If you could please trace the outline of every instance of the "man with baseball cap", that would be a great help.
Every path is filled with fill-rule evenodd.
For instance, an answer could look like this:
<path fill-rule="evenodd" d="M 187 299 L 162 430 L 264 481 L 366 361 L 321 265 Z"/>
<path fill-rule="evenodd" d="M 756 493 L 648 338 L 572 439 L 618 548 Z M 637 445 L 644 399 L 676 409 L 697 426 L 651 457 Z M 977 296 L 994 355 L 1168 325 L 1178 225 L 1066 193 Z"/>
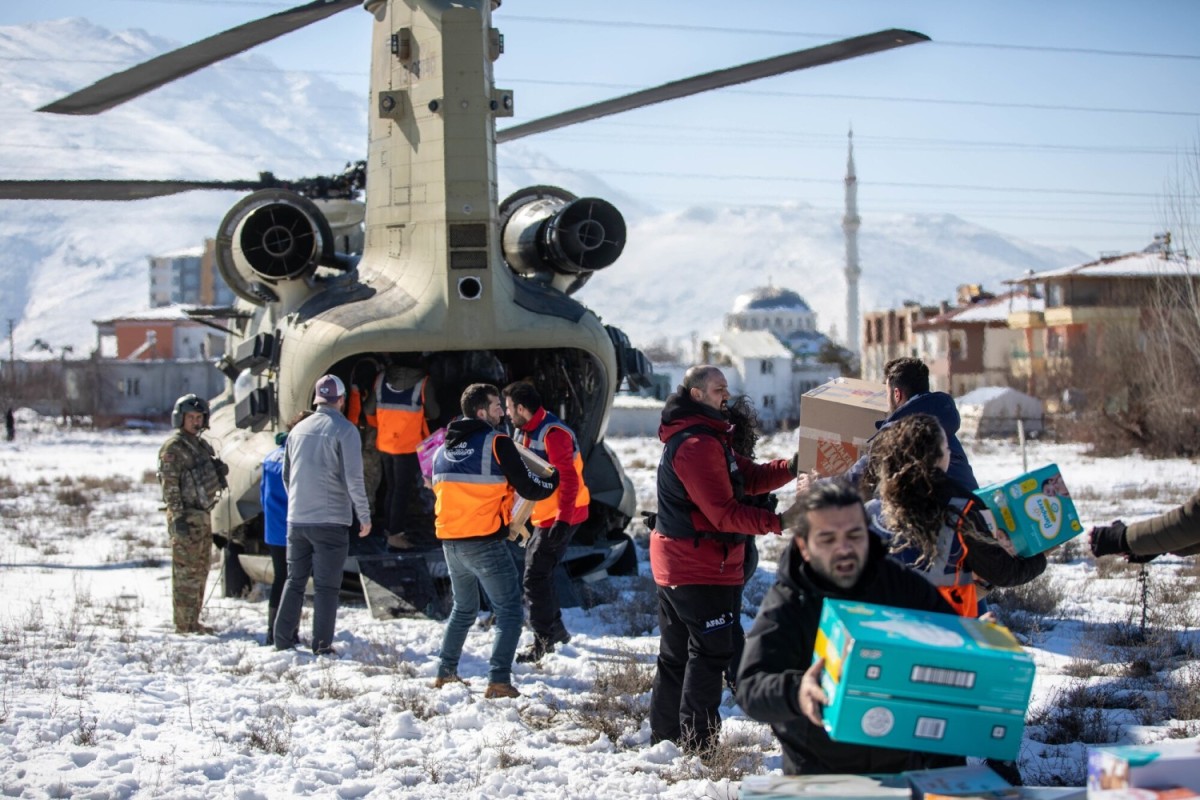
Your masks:
<path fill-rule="evenodd" d="M 312 650 L 316 655 L 333 655 L 332 643 L 338 607 L 338 595 L 349 544 L 349 531 L 355 514 L 361 523 L 360 538 L 370 534 L 370 513 L 364 485 L 360 437 L 357 428 L 342 415 L 347 397 L 342 379 L 330 373 L 317 380 L 314 391 L 315 413 L 294 426 L 287 437 L 282 474 L 288 493 L 287 547 L 288 577 L 274 627 L 274 644 L 277 651 L 293 648 L 304 601 L 304 591 L 310 575 L 314 583 Z"/>

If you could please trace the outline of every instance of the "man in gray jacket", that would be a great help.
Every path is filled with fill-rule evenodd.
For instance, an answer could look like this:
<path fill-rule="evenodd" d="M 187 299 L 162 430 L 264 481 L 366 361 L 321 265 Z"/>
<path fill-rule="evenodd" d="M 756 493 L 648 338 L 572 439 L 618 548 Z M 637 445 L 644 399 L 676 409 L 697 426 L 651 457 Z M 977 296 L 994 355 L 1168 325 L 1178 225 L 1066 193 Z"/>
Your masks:
<path fill-rule="evenodd" d="M 371 528 L 369 507 L 364 487 L 360 436 L 357 428 L 342 415 L 347 396 L 343 382 L 335 375 L 324 375 L 315 385 L 316 412 L 293 427 L 287 438 L 282 475 L 288 491 L 287 546 L 288 577 L 274 627 L 274 643 L 277 651 L 293 648 L 304 601 L 304 590 L 311 574 L 314 582 L 312 649 L 315 655 L 334 655 L 332 644 L 338 607 L 339 590 L 349 545 L 349 529 L 355 513 L 361 522 L 360 537 L 368 536 Z"/>

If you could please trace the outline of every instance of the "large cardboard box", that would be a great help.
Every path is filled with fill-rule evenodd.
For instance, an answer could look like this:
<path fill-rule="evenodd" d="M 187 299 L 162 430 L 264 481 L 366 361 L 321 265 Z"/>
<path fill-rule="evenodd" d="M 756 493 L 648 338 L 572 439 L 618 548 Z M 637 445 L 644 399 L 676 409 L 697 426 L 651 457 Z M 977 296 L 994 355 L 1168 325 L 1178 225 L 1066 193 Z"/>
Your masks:
<path fill-rule="evenodd" d="M 1013 479 L 992 484 L 975 491 L 975 495 L 987 505 L 996 528 L 1010 537 L 1018 554 L 1026 557 L 1038 554 L 1078 536 L 1084 530 L 1057 465 L 1050 464 Z"/>
<path fill-rule="evenodd" d="M 813 654 L 826 660 L 820 684 L 831 702 L 824 712 L 824 725 L 831 738 L 838 741 L 927 752 L 1012 760 L 1018 753 L 1035 672 L 1033 660 L 1004 626 L 969 618 L 846 601 L 825 600 Z"/>
<path fill-rule="evenodd" d="M 1088 748 L 1088 798 L 1105 797 L 1104 791 L 1134 789 L 1183 787 L 1194 792 L 1200 792 L 1200 742 L 1195 740 L 1179 741 L 1168 740 L 1152 744 Z"/>
<path fill-rule="evenodd" d="M 847 378 L 837 378 L 807 392 L 801 397 L 798 466 L 801 471 L 815 470 L 825 476 L 842 474 L 857 461 L 864 445 L 877 431 L 875 424 L 888 414 L 887 387 L 882 384 Z"/>
<path fill-rule="evenodd" d="M 1020 800 L 1020 789 L 1012 786 L 987 766 L 982 764 L 971 764 L 963 766 L 903 772 L 912 787 L 912 800 L 955 800 L 959 798 L 985 798 L 989 800 Z"/>
<path fill-rule="evenodd" d="M 842 774 L 822 775 L 753 775 L 745 777 L 739 787 L 739 800 L 790 800 L 794 798 L 819 798 L 843 800 L 911 800 L 912 794 L 907 781 L 902 775 L 881 775 L 873 776 Z"/>

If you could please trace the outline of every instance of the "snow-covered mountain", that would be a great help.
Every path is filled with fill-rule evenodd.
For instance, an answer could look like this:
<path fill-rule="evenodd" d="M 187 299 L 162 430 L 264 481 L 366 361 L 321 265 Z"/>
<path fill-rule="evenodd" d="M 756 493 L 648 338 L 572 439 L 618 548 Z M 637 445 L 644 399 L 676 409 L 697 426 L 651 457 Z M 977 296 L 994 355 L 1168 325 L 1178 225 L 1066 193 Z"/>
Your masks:
<path fill-rule="evenodd" d="M 619 263 L 590 280 L 579 297 L 609 321 L 622 326 L 635 341 L 646 344 L 660 340 L 678 346 L 719 328 L 735 297 L 748 289 L 770 283 L 796 290 L 818 314 L 819 328 L 845 335 L 845 247 L 840 214 L 799 204 L 775 206 L 713 208 L 701 207 L 639 219 L 631 225 L 628 245 Z M 1050 249 L 1026 243 L 949 215 L 873 215 L 866 208 L 859 234 L 860 266 L 860 310 L 888 308 L 907 300 L 932 303 L 952 299 L 957 285 L 978 282 L 991 291 L 1005 290 L 1002 281 L 1020 277 L 1027 269 L 1040 270 L 1087 261 L 1086 253 L 1070 249 Z"/>
<path fill-rule="evenodd" d="M 77 18 L 52 22 L 0 28 L 0 113 L 7 127 L 0 143 L 0 174 L 8 178 L 249 178 L 266 169 L 282 176 L 330 174 L 366 154 L 366 100 L 321 78 L 280 71 L 264 58 L 244 54 L 95 117 L 61 117 L 32 110 L 100 78 L 178 45 L 136 30 L 114 33 Z M 629 243 L 620 262 L 593 279 L 578 297 L 642 345 L 661 339 L 677 342 L 715 330 L 736 294 L 769 281 L 798 290 L 818 312 L 821 328 L 844 332 L 843 244 L 839 214 L 798 205 L 691 209 L 664 214 L 611 188 L 598 176 L 549 162 L 531 142 L 504 145 L 499 155 L 501 197 L 521 186 L 551 183 L 580 195 L 605 197 L 619 207 L 629 220 Z M 222 216 L 239 196 L 223 192 L 196 192 L 174 197 L 128 203 L 0 202 L 0 320 L 14 319 L 16 351 L 25 354 L 36 338 L 82 355 L 94 346 L 93 320 L 146 307 L 149 301 L 147 256 L 197 245 L 214 233 Z M 991 288 L 1024 272 L 1085 261 L 1083 252 L 1034 247 L 950 216 L 878 216 L 863 208 L 861 308 L 883 307 L 904 299 L 936 300 L 950 297 L 957 283 L 972 282 Z"/>

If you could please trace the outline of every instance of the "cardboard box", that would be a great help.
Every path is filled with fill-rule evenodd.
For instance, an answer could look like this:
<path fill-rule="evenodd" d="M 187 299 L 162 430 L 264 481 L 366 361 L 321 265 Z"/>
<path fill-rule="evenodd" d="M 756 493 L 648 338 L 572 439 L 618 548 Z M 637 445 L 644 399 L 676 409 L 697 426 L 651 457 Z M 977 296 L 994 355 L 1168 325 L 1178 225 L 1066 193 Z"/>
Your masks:
<path fill-rule="evenodd" d="M 987 766 L 980 764 L 971 764 L 964 766 L 903 772 L 911 784 L 913 800 L 951 800 L 955 798 L 986 798 L 990 800 L 1019 800 L 1020 790 L 1012 786 Z"/>
<path fill-rule="evenodd" d="M 1166 788 L 1138 788 L 1101 790 L 1097 792 L 1089 791 L 1087 795 L 1088 800 L 1193 800 L 1200 797 L 1200 795 L 1187 788 L 1179 787 L 1170 787 Z"/>
<path fill-rule="evenodd" d="M 888 414 L 887 387 L 882 384 L 847 378 L 837 378 L 807 392 L 801 397 L 800 414 L 798 467 L 802 471 L 815 470 L 823 476 L 839 475 L 849 469 L 858 459 L 864 444 L 877 432 L 875 424 Z"/>
<path fill-rule="evenodd" d="M 1050 464 L 1013 479 L 997 483 L 978 489 L 974 493 L 989 509 L 996 529 L 1008 535 L 1015 547 L 1018 554 L 1026 557 L 1038 554 L 1078 536 L 1083 528 L 1057 465 Z"/>
<path fill-rule="evenodd" d="M 813 656 L 826 658 L 820 684 L 831 701 L 824 713 L 824 725 L 831 738 L 844 742 L 944 754 L 1014 759 L 1018 753 L 1035 672 L 1033 660 L 1004 626 L 969 618 L 837 600 L 825 600 Z"/>
<path fill-rule="evenodd" d="M 907 781 L 901 775 L 871 776 L 840 774 L 824 775 L 759 775 L 747 776 L 739 785 L 739 799 L 744 800 L 786 800 L 790 798 L 837 798 L 841 800 L 906 800 L 912 797 Z"/>
<path fill-rule="evenodd" d="M 1155 744 L 1088 748 L 1088 798 L 1104 797 L 1103 790 L 1148 789 L 1168 789 L 1172 787 L 1184 787 L 1194 792 L 1200 792 L 1200 740 L 1184 741 L 1163 741 Z"/>

